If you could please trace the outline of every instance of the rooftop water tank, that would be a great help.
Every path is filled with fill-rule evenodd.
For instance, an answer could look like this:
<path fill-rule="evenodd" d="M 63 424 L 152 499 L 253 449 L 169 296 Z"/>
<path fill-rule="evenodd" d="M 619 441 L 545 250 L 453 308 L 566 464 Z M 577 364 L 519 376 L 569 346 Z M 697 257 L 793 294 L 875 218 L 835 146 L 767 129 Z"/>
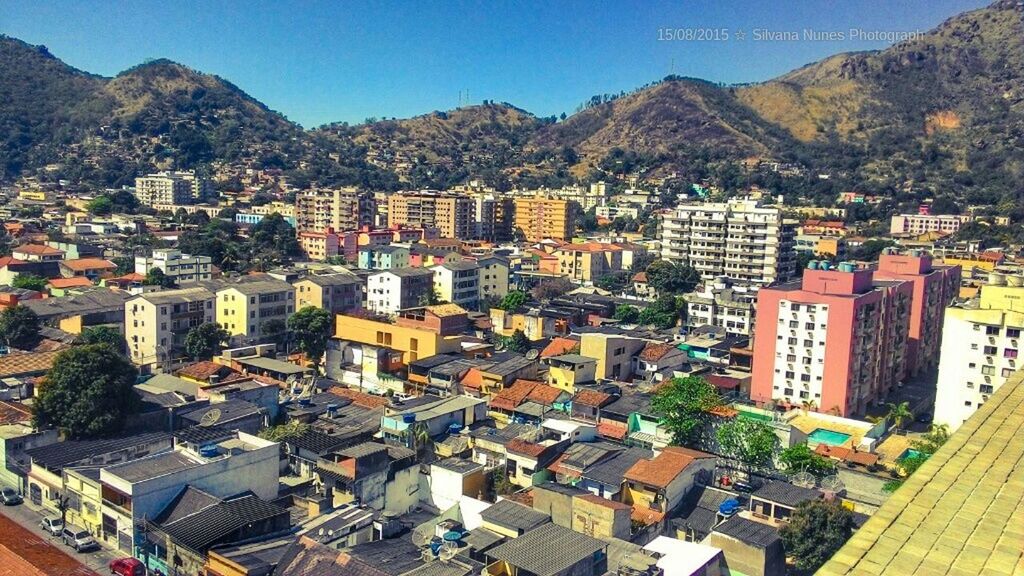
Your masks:
<path fill-rule="evenodd" d="M 402 421 L 407 424 L 410 424 L 416 422 L 416 413 L 407 413 L 402 415 Z"/>
<path fill-rule="evenodd" d="M 811 270 L 816 270 L 819 268 L 819 264 L 817 260 L 812 260 L 807 263 L 807 268 Z"/>
<path fill-rule="evenodd" d="M 219 449 L 217 445 L 213 444 L 208 444 L 200 447 L 199 452 L 200 456 L 207 458 L 211 458 L 215 457 L 219 455 Z"/>

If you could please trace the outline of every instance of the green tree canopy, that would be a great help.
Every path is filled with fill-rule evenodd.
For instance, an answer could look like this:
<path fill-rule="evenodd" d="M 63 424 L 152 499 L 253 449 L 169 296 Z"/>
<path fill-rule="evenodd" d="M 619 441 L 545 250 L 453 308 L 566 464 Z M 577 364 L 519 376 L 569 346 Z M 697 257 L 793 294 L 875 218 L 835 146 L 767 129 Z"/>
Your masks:
<path fill-rule="evenodd" d="M 162 269 L 153 267 L 146 273 L 143 283 L 144 285 L 155 286 L 159 286 L 165 288 L 171 288 L 175 286 L 174 279 L 166 275 Z"/>
<path fill-rule="evenodd" d="M 779 440 L 773 428 L 764 422 L 738 417 L 732 420 L 721 425 L 716 432 L 716 437 L 723 454 L 744 464 L 747 468 L 748 473 L 755 467 L 770 467 L 773 463 L 779 444 Z"/>
<path fill-rule="evenodd" d="M 571 281 L 566 278 L 555 278 L 542 281 L 532 288 L 531 294 L 535 300 L 548 300 L 559 297 L 574 289 L 575 285 Z"/>
<path fill-rule="evenodd" d="M 194 360 L 209 360 L 220 351 L 229 339 L 231 335 L 216 323 L 203 323 L 190 329 L 185 338 L 184 345 L 186 354 Z"/>
<path fill-rule="evenodd" d="M 527 352 L 531 347 L 531 343 L 529 339 L 522 330 L 516 329 L 511 336 L 502 338 L 506 350 L 522 354 Z"/>
<path fill-rule="evenodd" d="M 892 421 L 895 429 L 900 429 L 906 421 L 912 420 L 914 416 L 911 411 L 909 406 L 909 402 L 904 401 L 899 403 L 889 403 L 886 417 Z"/>
<path fill-rule="evenodd" d="M 59 353 L 41 385 L 33 409 L 33 420 L 35 427 L 58 427 L 71 439 L 100 437 L 121 431 L 128 415 L 132 413 L 138 401 L 133 389 L 137 376 L 137 370 L 129 361 L 106 344 L 95 344 L 74 347 Z"/>
<path fill-rule="evenodd" d="M 309 360 L 313 364 L 314 370 L 318 370 L 322 358 L 326 351 L 328 341 L 332 335 L 333 327 L 333 319 L 331 313 L 320 308 L 304 307 L 292 315 L 288 320 L 287 325 L 290 330 L 298 348 Z"/>
<path fill-rule="evenodd" d="M 12 280 L 12 287 L 37 291 L 41 292 L 45 289 L 49 281 L 45 278 L 31 274 L 19 274 Z"/>
<path fill-rule="evenodd" d="M 673 443 L 681 445 L 691 444 L 696 440 L 701 427 L 708 422 L 709 416 L 708 411 L 721 405 L 722 401 L 715 387 L 702 378 L 695 376 L 688 376 L 671 380 L 660 388 L 652 400 L 652 408 L 662 419 L 662 423 L 673 435 Z"/>
<path fill-rule="evenodd" d="M 810 574 L 817 570 L 843 546 L 853 533 L 854 525 L 852 513 L 835 501 L 813 500 L 804 503 L 797 507 L 789 521 L 780 531 L 786 553 L 795 559 L 796 568 L 803 573 Z"/>
<path fill-rule="evenodd" d="M 101 325 L 83 328 L 80 338 L 81 343 L 88 345 L 95 344 L 106 344 L 112 347 L 116 351 L 123 352 L 125 344 L 124 336 L 114 327 Z"/>
<path fill-rule="evenodd" d="M 779 455 L 779 461 L 787 473 L 794 474 L 801 472 L 807 472 L 818 477 L 823 477 L 834 473 L 836 467 L 831 460 L 820 455 L 810 449 L 807 443 L 803 442 L 783 449 Z"/>
<path fill-rule="evenodd" d="M 23 349 L 33 348 L 39 342 L 40 321 L 35 312 L 24 306 L 18 305 L 4 310 L 0 315 L 0 339 L 8 346 Z"/>
<path fill-rule="evenodd" d="M 656 260 L 649 265 L 646 270 L 648 284 L 661 294 L 678 294 L 691 292 L 701 282 L 700 274 L 690 266 L 675 264 L 666 260 Z"/>
<path fill-rule="evenodd" d="M 505 295 L 497 306 L 497 308 L 508 311 L 515 310 L 527 302 L 527 295 L 525 292 L 518 290 L 512 290 Z"/>
<path fill-rule="evenodd" d="M 638 322 L 640 316 L 640 312 L 636 307 L 628 305 L 621 305 L 616 307 L 613 318 L 625 324 L 634 324 Z"/>

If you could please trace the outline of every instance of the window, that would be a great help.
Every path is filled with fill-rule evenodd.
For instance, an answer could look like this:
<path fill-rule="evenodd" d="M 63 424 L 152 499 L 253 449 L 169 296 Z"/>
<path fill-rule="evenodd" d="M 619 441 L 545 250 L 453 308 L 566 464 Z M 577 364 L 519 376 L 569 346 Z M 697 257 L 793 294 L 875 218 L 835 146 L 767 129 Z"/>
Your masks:
<path fill-rule="evenodd" d="M 993 346 L 985 346 L 983 350 L 984 354 L 989 355 L 995 355 L 997 352 L 997 348 Z"/>
<path fill-rule="evenodd" d="M 999 335 L 1000 331 L 1000 327 L 996 326 L 987 326 L 986 329 L 986 335 Z"/>
<path fill-rule="evenodd" d="M 1018 350 L 1008 348 L 1004 350 L 1004 357 L 1007 358 L 1017 358 L 1018 356 Z"/>
<path fill-rule="evenodd" d="M 799 322 L 795 320 L 793 320 L 789 322 L 789 328 L 794 329 L 798 328 L 799 326 Z"/>
<path fill-rule="evenodd" d="M 1019 338 L 1021 330 L 1016 328 L 1008 328 L 1007 331 L 1007 337 L 1012 338 Z"/>
<path fill-rule="evenodd" d="M 815 324 L 812 322 L 808 322 L 810 323 L 805 323 L 805 329 L 810 330 L 814 330 L 815 328 Z"/>
<path fill-rule="evenodd" d="M 788 337 L 788 344 L 791 346 L 796 346 L 798 342 L 798 339 L 794 337 L 790 337 L 789 339 Z"/>
<path fill-rule="evenodd" d="M 989 394 L 993 393 L 994 389 L 992 385 L 986 384 L 982 384 L 979 388 L 980 392 L 984 394 Z"/>
<path fill-rule="evenodd" d="M 785 374 L 785 376 L 787 379 L 791 379 L 795 377 L 795 373 L 791 371 L 787 371 Z"/>

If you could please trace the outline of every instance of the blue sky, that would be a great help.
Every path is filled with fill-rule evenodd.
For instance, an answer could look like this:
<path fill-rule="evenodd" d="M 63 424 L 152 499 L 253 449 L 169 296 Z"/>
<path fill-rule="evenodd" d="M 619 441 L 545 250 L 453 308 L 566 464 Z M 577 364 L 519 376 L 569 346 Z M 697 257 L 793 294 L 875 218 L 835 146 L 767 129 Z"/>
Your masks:
<path fill-rule="evenodd" d="M 881 48 L 890 42 L 850 39 L 850 30 L 897 32 L 930 29 L 952 15 L 988 4 L 980 0 L 779 0 L 608 2 L 564 1 L 513 2 L 409 1 L 371 2 L 285 0 L 257 2 L 227 0 L 193 1 L 75 1 L 5 0 L 0 7 L 0 31 L 33 44 L 45 44 L 57 57 L 82 70 L 110 76 L 150 58 L 169 58 L 199 70 L 221 75 L 270 107 L 307 127 L 334 121 L 359 122 L 368 117 L 406 117 L 458 106 L 461 91 L 475 104 L 484 99 L 506 101 L 542 116 L 571 112 L 593 94 L 627 91 L 672 73 L 728 83 L 762 81 L 834 53 Z M 844 33 L 839 41 L 786 41 L 755 39 L 755 30 L 803 33 L 803 29 Z M 726 29 L 730 40 L 658 40 L 670 36 L 662 29 Z"/>

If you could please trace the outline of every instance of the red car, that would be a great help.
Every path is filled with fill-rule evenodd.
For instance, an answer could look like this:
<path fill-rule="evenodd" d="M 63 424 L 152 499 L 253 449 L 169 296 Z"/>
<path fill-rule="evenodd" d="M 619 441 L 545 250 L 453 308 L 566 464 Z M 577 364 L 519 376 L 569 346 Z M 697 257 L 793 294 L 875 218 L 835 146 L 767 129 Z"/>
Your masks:
<path fill-rule="evenodd" d="M 133 558 L 123 558 L 113 560 L 108 564 L 112 575 L 121 576 L 146 576 L 146 570 L 144 565 L 140 560 Z"/>

